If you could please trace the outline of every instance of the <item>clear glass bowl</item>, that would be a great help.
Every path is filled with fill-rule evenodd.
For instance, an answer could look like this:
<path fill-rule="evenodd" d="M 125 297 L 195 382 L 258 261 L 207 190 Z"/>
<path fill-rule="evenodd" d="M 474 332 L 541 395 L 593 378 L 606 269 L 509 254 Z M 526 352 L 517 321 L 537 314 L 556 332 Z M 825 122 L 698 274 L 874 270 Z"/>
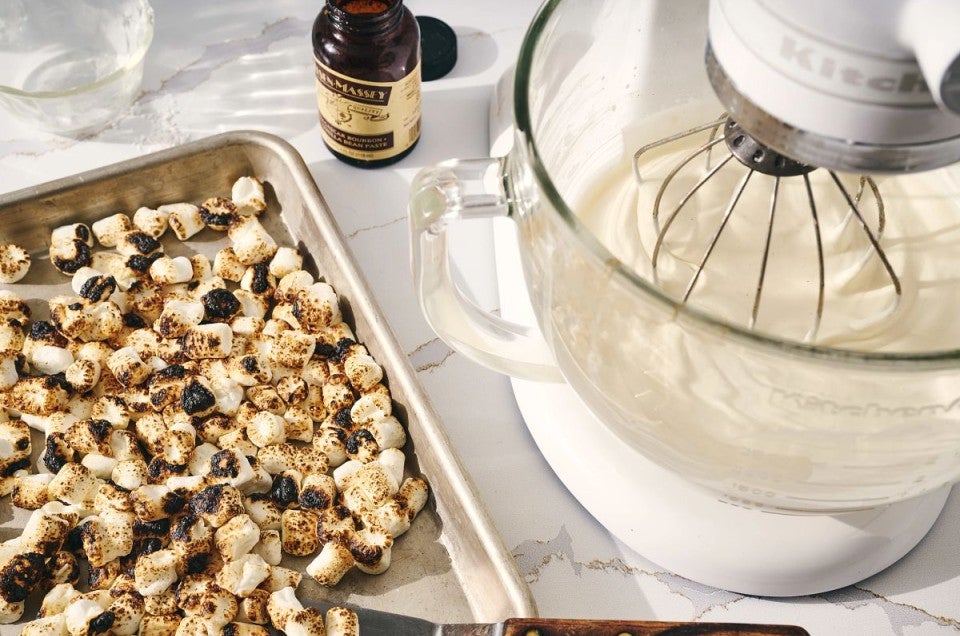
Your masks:
<path fill-rule="evenodd" d="M 0 101 L 7 110 L 27 124 L 52 132 L 75 134 L 89 132 L 107 124 L 132 103 L 140 88 L 144 59 L 153 37 L 153 10 L 147 0 L 4 0 L 0 5 Z"/>

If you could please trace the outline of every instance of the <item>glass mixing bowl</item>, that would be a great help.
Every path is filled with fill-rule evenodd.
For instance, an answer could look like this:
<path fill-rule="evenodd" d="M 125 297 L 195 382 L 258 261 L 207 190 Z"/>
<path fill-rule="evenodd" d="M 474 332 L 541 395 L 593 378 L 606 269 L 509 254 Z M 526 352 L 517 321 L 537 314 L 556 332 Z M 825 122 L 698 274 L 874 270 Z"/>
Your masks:
<path fill-rule="evenodd" d="M 630 170 L 633 154 L 641 143 L 715 118 L 723 109 L 713 96 L 704 68 L 707 3 L 630 0 L 549 1 L 540 9 L 522 45 L 515 78 L 515 143 L 506 158 L 446 162 L 420 172 L 413 185 L 410 206 L 414 276 L 424 313 L 435 331 L 454 348 L 493 368 L 523 378 L 567 381 L 601 421 L 625 442 L 659 464 L 737 503 L 784 511 L 831 512 L 869 508 L 918 496 L 960 479 L 960 345 L 955 341 L 918 351 L 828 346 L 747 328 L 743 323 L 680 301 L 599 241 L 583 220 L 608 213 L 600 198 L 585 196 L 610 173 Z M 456 286 L 447 251 L 447 227 L 464 219 L 507 215 L 517 226 L 526 285 L 540 329 L 509 323 L 474 306 Z M 936 344 L 939 330 L 955 321 L 951 314 L 929 314 L 904 281 L 915 321 L 900 325 L 907 330 L 926 329 Z M 955 167 L 941 173 L 941 192 L 924 192 L 960 215 Z M 927 250 L 908 235 L 897 243 L 912 261 L 930 270 Z M 909 193 L 899 200 L 912 203 L 910 177 L 891 176 L 880 182 L 881 191 Z M 921 239 L 944 240 L 948 257 L 960 223 L 953 222 Z M 890 199 L 886 216 L 892 223 L 904 217 Z M 947 276 L 957 268 L 956 259 L 942 264 Z M 651 133 L 646 122 L 669 122 Z"/>
<path fill-rule="evenodd" d="M 4 0 L 0 5 L 0 104 L 25 123 L 51 132 L 77 134 L 92 131 L 109 122 L 130 105 L 141 86 L 144 58 L 153 38 L 153 11 L 147 0 Z"/>

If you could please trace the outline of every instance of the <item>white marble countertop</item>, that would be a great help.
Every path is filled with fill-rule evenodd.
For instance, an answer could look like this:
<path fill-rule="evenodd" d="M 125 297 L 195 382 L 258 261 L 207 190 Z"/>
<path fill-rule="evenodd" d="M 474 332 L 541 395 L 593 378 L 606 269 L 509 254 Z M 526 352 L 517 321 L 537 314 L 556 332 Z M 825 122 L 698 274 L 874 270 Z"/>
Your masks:
<path fill-rule="evenodd" d="M 316 111 L 309 32 L 320 3 L 299 0 L 195 2 L 191 0 L 155 0 L 156 36 L 147 58 L 142 94 L 132 108 L 107 129 L 81 140 L 37 132 L 0 113 L 0 192 L 6 192 L 231 129 L 259 129 L 285 137 L 302 153 L 382 306 L 445 423 L 451 437 L 544 616 L 800 623 L 814 635 L 960 634 L 960 496 L 955 492 L 938 524 L 916 550 L 889 569 L 857 585 L 827 594 L 791 599 L 755 598 L 708 588 L 668 573 L 619 543 L 584 510 L 555 477 L 525 430 L 507 378 L 488 372 L 455 353 L 434 336 L 419 312 L 409 271 L 406 201 L 409 182 L 420 168 L 445 158 L 487 155 L 487 111 L 493 85 L 514 60 L 527 25 L 539 3 L 535 0 L 407 0 L 414 13 L 444 18 L 457 32 L 460 55 L 456 68 L 446 78 L 425 85 L 422 141 L 412 154 L 397 165 L 375 171 L 356 170 L 333 159 L 321 143 Z M 498 306 L 489 231 L 480 230 L 463 266 L 482 305 Z"/>

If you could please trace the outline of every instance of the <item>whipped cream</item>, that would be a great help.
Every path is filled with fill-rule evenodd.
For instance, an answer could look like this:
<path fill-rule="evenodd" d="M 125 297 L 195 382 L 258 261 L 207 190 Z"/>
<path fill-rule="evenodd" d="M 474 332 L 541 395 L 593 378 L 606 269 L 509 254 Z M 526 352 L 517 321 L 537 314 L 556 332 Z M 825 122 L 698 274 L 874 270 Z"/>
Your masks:
<path fill-rule="evenodd" d="M 960 293 L 960 169 L 952 167 L 926 173 L 873 177 L 882 201 L 883 231 L 880 235 L 881 205 L 866 182 L 857 205 L 901 284 L 899 298 L 888 270 L 826 169 L 810 173 L 824 257 L 824 306 L 819 326 L 816 317 L 820 279 L 815 225 L 803 177 L 784 177 L 780 182 L 768 259 L 754 330 L 771 336 L 847 349 L 900 352 L 960 349 L 960 321 L 955 319 Z M 572 188 L 575 211 L 594 234 L 618 259 L 674 297 L 682 298 L 747 170 L 733 158 L 689 199 L 664 234 L 655 272 L 651 262 L 658 236 L 682 198 L 708 170 L 729 154 L 723 141 L 712 149 L 710 158 L 701 154 L 676 174 L 661 197 L 658 223 L 654 221 L 654 205 L 660 188 L 670 170 L 709 139 L 709 131 L 651 150 L 640 158 L 642 181 L 638 183 L 633 170 L 633 152 L 642 145 L 717 116 L 702 107 L 688 107 L 636 124 L 624 132 L 622 157 L 599 167 Z M 774 178 L 756 172 L 751 176 L 687 301 L 691 305 L 742 327 L 750 324 L 766 241 Z M 862 187 L 858 175 L 839 175 L 849 194 L 855 198 Z"/>

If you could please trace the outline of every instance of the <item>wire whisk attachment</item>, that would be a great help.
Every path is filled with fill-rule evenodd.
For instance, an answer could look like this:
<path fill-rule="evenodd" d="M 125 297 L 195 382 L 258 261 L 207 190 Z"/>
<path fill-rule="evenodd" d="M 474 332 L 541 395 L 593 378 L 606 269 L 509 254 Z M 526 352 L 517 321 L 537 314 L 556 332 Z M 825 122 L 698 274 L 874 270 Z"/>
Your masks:
<path fill-rule="evenodd" d="M 765 211 L 766 230 L 758 256 L 758 271 L 748 326 L 754 330 L 760 312 L 772 250 L 775 220 L 783 197 L 783 181 L 790 179 L 802 179 L 816 254 L 817 272 L 817 295 L 813 322 L 803 339 L 816 341 L 823 317 L 826 294 L 826 268 L 824 250 L 824 236 L 817 199 L 825 195 L 823 187 L 834 188 L 848 210 L 843 225 L 855 221 L 870 247 L 862 262 L 875 258 L 879 260 L 895 296 L 889 312 L 894 311 L 902 296 L 901 281 L 881 243 L 886 221 L 884 203 L 876 182 L 870 176 L 860 175 L 856 189 L 848 188 L 834 171 L 823 169 L 829 177 L 813 185 L 810 175 L 818 167 L 805 164 L 783 155 L 759 142 L 725 114 L 719 118 L 640 147 L 633 156 L 633 168 L 637 182 L 642 185 L 648 182 L 645 160 L 657 149 L 685 140 L 695 142 L 663 176 L 652 205 L 652 220 L 655 236 L 650 258 L 654 280 L 658 280 L 665 245 L 677 219 L 698 193 L 703 193 L 704 186 L 718 178 L 721 171 L 743 165 L 746 170 L 733 187 L 715 227 L 710 233 L 680 297 L 685 304 L 698 287 L 717 245 L 734 214 L 756 214 L 756 206 L 743 205 L 744 195 L 756 174 L 766 175 L 772 183 Z M 863 212 L 868 203 L 877 210 L 876 229 L 871 228 Z M 684 189 L 675 187 L 680 182 L 677 175 L 684 174 L 690 184 L 690 172 L 695 170 L 693 183 Z M 679 192 L 676 203 L 664 204 L 675 191 Z M 701 143 L 696 139 L 701 135 L 705 138 Z"/>

